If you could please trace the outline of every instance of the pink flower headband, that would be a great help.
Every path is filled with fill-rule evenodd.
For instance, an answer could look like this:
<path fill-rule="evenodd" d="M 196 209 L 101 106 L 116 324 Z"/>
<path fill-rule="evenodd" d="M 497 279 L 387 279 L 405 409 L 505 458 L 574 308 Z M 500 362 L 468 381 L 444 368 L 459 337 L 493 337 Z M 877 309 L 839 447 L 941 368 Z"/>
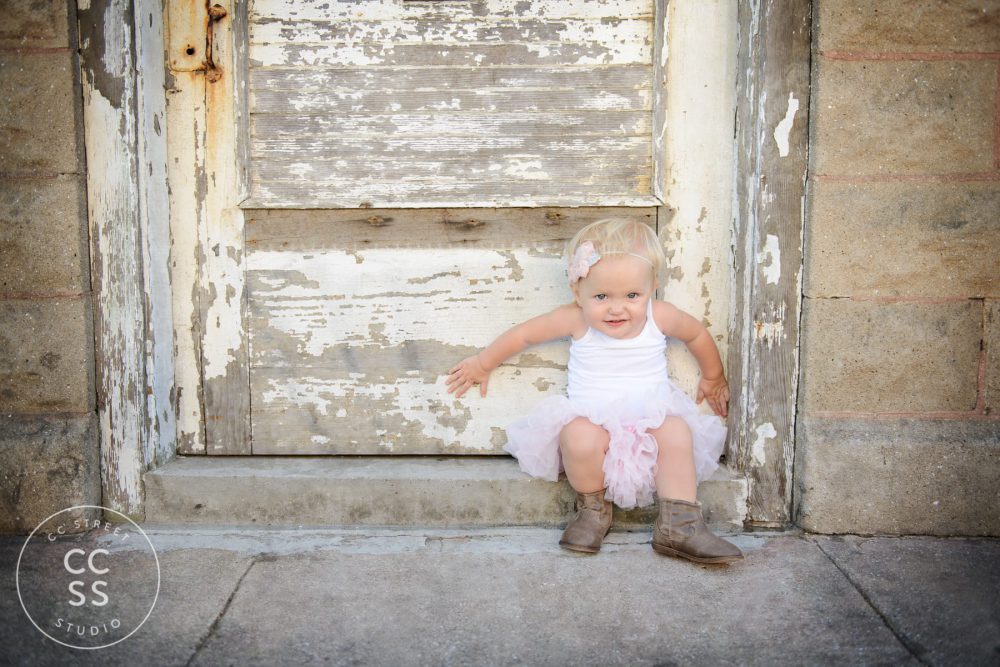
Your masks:
<path fill-rule="evenodd" d="M 589 274 L 590 268 L 598 262 L 602 257 L 596 250 L 591 241 L 585 241 L 578 246 L 569 264 L 568 271 L 569 283 L 572 285 Z M 643 260 L 653 266 L 653 262 L 646 257 L 636 253 L 629 252 L 627 253 L 608 253 L 611 254 L 626 254 Z"/>

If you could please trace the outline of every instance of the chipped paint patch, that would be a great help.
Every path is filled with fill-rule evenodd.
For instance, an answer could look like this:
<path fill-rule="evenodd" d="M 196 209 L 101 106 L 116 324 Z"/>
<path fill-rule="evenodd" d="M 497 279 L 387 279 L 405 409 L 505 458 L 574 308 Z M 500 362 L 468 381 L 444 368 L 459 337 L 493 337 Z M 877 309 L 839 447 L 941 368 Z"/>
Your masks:
<path fill-rule="evenodd" d="M 371 344 L 375 330 L 386 346 L 397 346 L 413 340 L 430 340 L 449 345 L 487 345 L 503 326 L 486 327 L 481 323 L 496 322 L 498 303 L 506 303 L 502 310 L 504 323 L 512 324 L 564 303 L 570 297 L 564 285 L 564 270 L 560 257 L 536 256 L 526 250 L 507 251 L 456 249 L 443 253 L 438 249 L 372 249 L 362 252 L 365 261 L 358 265 L 352 253 L 341 250 L 318 251 L 308 256 L 289 251 L 255 251 L 248 256 L 248 275 L 251 285 L 250 305 L 254 321 L 259 322 L 255 336 L 260 335 L 261 326 L 272 328 L 294 339 L 301 355 L 319 357 L 325 350 L 343 344 L 362 346 Z M 461 299 L 474 286 L 479 293 L 475 298 Z M 530 300 L 519 300 L 531 287 L 537 287 Z M 356 306 L 345 310 L 344 303 Z"/>
<path fill-rule="evenodd" d="M 757 263 L 767 284 L 779 284 L 781 272 L 780 259 L 780 251 L 779 240 L 776 235 L 770 234 L 765 238 L 764 248 L 757 254 Z"/>
<path fill-rule="evenodd" d="M 250 11 L 249 61 L 252 192 L 253 206 L 354 207 L 365 201 L 377 207 L 587 205 L 650 205 L 653 164 L 651 110 L 655 2 L 651 0 L 498 2 L 450 3 L 444 13 L 438 4 L 385 1 L 331 3 L 324 0 L 256 0 Z M 342 162 L 330 159 L 332 155 L 351 157 Z"/>
<path fill-rule="evenodd" d="M 759 426 L 755 429 L 756 436 L 751 449 L 752 460 L 756 466 L 763 466 L 766 461 L 766 441 L 777 437 L 777 432 L 772 423 L 766 423 Z"/>
<path fill-rule="evenodd" d="M 222 252 L 218 243 L 214 248 L 203 277 L 204 291 L 202 298 L 205 317 L 205 334 L 203 342 L 203 375 L 205 382 L 227 376 L 230 364 L 240 361 L 244 341 L 244 327 L 242 311 L 244 284 L 244 271 L 241 252 Z M 220 219 L 216 233 L 220 236 L 233 233 L 234 229 L 242 230 L 242 211 L 238 209 L 227 209 L 219 212 Z M 233 245 L 225 250 L 234 250 Z"/>
<path fill-rule="evenodd" d="M 762 313 L 762 317 L 754 320 L 754 338 L 769 347 L 779 344 L 786 337 L 785 323 L 785 306 L 783 302 L 775 306 L 770 307 L 768 312 Z"/>
<path fill-rule="evenodd" d="M 787 157 L 789 153 L 789 136 L 793 126 L 795 115 L 799 108 L 799 100 L 795 98 L 791 91 L 788 97 L 788 104 L 785 116 L 776 126 L 773 132 L 773 137 L 778 148 L 780 157 Z"/>
<path fill-rule="evenodd" d="M 255 407 L 255 434 L 266 434 L 254 442 L 257 453 L 423 453 L 498 453 L 502 451 L 495 432 L 497 428 L 533 408 L 544 396 L 522 390 L 526 382 L 534 385 L 547 384 L 555 392 L 563 391 L 565 369 L 516 369 L 506 365 L 495 371 L 487 399 L 483 399 L 474 391 L 457 400 L 447 394 L 442 376 L 431 383 L 420 377 L 395 378 L 392 382 L 379 381 L 374 376 L 361 373 L 337 374 L 325 369 L 265 370 L 256 374 Z"/>

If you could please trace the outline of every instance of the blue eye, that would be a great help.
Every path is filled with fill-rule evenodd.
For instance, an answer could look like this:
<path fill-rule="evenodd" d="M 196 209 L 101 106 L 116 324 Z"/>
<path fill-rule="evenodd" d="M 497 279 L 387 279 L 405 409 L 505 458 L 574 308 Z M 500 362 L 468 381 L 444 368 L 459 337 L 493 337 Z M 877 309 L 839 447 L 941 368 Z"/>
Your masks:
<path fill-rule="evenodd" d="M 638 298 L 639 294 L 635 292 L 632 292 L 627 295 L 629 299 L 634 299 Z"/>
<path fill-rule="evenodd" d="M 596 294 L 594 298 L 599 301 L 603 301 L 608 297 L 604 294 Z"/>

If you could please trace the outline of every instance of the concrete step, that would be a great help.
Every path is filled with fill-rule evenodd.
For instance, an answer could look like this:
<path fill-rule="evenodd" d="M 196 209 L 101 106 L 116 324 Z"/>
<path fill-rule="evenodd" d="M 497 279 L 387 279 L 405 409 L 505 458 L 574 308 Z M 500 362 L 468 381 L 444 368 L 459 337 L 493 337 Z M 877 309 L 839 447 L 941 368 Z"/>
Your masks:
<path fill-rule="evenodd" d="M 424 456 L 356 457 L 225 457 L 189 456 L 173 459 L 160 468 L 144 473 L 146 513 L 145 520 L 149 524 L 238 525 L 262 527 L 335 526 L 418 526 L 455 528 L 497 526 L 560 526 L 572 515 L 575 494 L 563 475 L 556 483 L 528 477 L 511 457 L 428 457 Z M 728 532 L 741 530 L 746 512 L 746 479 L 722 466 L 698 488 L 706 519 L 714 528 Z M 625 511 L 615 506 L 615 527 L 649 527 L 656 515 L 656 506 Z"/>

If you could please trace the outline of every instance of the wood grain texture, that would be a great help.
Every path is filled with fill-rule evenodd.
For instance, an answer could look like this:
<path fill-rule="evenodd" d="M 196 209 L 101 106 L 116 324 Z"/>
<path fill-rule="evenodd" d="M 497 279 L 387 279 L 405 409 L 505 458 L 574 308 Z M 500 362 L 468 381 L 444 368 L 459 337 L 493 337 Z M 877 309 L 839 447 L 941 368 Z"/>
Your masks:
<path fill-rule="evenodd" d="M 655 0 L 653 49 L 653 107 L 651 116 L 652 150 L 653 161 L 652 170 L 652 194 L 662 202 L 666 202 L 667 182 L 667 99 L 668 82 L 667 77 L 667 61 L 669 54 L 667 0 Z"/>
<path fill-rule="evenodd" d="M 651 8 L 646 0 L 588 0 L 584 3 L 577 0 L 474 0 L 467 2 L 450 2 L 445 4 L 433 2 L 404 2 L 400 0 L 344 0 L 334 3 L 327 0 L 258 0 L 252 7 L 252 16 L 255 20 L 270 19 L 314 20 L 391 20 L 403 17 L 413 19 L 439 17 L 457 22 L 462 21 L 502 18 L 545 16 L 549 18 L 641 18 L 650 16 Z"/>
<path fill-rule="evenodd" d="M 216 72 L 205 74 L 205 98 L 206 120 L 204 161 L 205 181 L 205 221 L 201 231 L 202 271 L 200 289 L 201 320 L 203 324 L 202 359 L 206 453 L 230 455 L 251 453 L 250 407 L 244 254 L 243 214 L 241 209 L 239 145 L 236 107 L 239 97 L 233 80 L 237 62 L 239 27 L 234 30 L 234 17 L 245 11 L 241 6 L 246 0 L 228 0 L 226 18 L 213 24 L 213 61 L 217 67 Z"/>
<path fill-rule="evenodd" d="M 510 67 L 468 68 L 446 67 L 432 69 L 408 68 L 380 69 L 334 68 L 310 70 L 292 67 L 263 69 L 251 68 L 248 79 L 254 96 L 271 91 L 326 93 L 348 93 L 396 91 L 428 92 L 459 91 L 482 93 L 494 91 L 509 92 L 538 89 L 550 92 L 571 92 L 576 89 L 591 89 L 652 90 L 652 74 L 648 65 L 615 66 L 599 66 L 583 68 L 533 67 Z M 255 106 L 255 112 L 264 113 L 271 107 Z"/>
<path fill-rule="evenodd" d="M 520 202 L 542 205 L 623 205 L 631 199 L 645 206 L 651 199 L 653 27 L 651 2 L 509 2 L 495 0 L 457 4 L 396 2 L 297 3 L 255 2 L 250 19 L 250 122 L 251 204 L 285 207 L 378 206 L 502 205 L 521 190 Z M 607 160 L 605 140 L 644 138 L 645 145 L 635 161 Z M 439 157 L 431 152 L 439 141 L 468 136 L 486 151 L 464 156 L 447 144 Z M 554 144 L 573 148 L 580 160 L 550 159 L 546 151 Z M 488 154 L 490 148 L 503 150 L 514 145 L 522 151 L 516 157 Z M 350 161 L 360 142 L 367 142 L 365 161 Z"/>
<path fill-rule="evenodd" d="M 205 440 L 202 397 L 202 326 L 200 300 L 201 264 L 201 228 L 204 224 L 204 183 L 205 79 L 199 72 L 172 72 L 173 92 L 167 98 L 169 204 L 170 208 L 170 275 L 174 324 L 173 340 L 177 391 L 173 401 L 177 422 L 176 452 L 186 455 L 205 454 Z"/>
<path fill-rule="evenodd" d="M 141 474 L 145 469 L 145 444 L 150 441 L 146 411 L 146 363 L 145 288 L 138 179 L 139 159 L 137 137 L 139 118 L 133 12 L 131 5 L 96 0 L 79 13 L 81 29 L 81 56 L 85 143 L 88 163 L 87 186 L 91 271 L 95 317 L 95 356 L 103 506 L 141 520 L 142 504 Z"/>
<path fill-rule="evenodd" d="M 740 401 L 734 401 L 730 422 L 734 427 L 730 457 L 749 479 L 748 523 L 763 526 L 785 526 L 791 519 L 792 468 L 795 427 L 802 250 L 803 206 L 805 191 L 809 94 L 810 5 L 809 0 L 763 0 L 740 4 L 741 45 L 737 87 L 737 239 L 743 240 L 736 253 L 736 288 L 729 363 L 731 377 L 744 383 Z"/>
<path fill-rule="evenodd" d="M 173 341 L 173 317 L 169 269 L 170 225 L 167 171 L 167 141 L 163 129 L 166 125 L 165 93 L 164 32 L 161 3 L 150 0 L 136 0 L 134 12 L 134 23 L 136 35 L 138 121 L 137 142 L 139 168 L 137 172 L 141 234 L 143 241 L 143 281 L 147 286 L 146 351 L 146 390 L 147 398 L 146 415 L 149 438 L 144 454 L 144 465 L 161 465 L 175 455 L 177 427 L 172 398 L 176 392 Z"/>
<path fill-rule="evenodd" d="M 254 453 L 279 454 L 502 454 L 503 428 L 513 417 L 531 410 L 540 399 L 565 388 L 566 341 L 536 346 L 501 366 L 494 374 L 487 399 L 470 394 L 458 400 L 447 394 L 443 381 L 449 367 L 484 346 L 510 326 L 570 300 L 561 249 L 577 229 L 599 218 L 625 214 L 655 225 L 655 209 L 450 209 L 343 211 L 248 211 L 247 235 L 251 346 L 251 389 L 254 412 Z"/>

